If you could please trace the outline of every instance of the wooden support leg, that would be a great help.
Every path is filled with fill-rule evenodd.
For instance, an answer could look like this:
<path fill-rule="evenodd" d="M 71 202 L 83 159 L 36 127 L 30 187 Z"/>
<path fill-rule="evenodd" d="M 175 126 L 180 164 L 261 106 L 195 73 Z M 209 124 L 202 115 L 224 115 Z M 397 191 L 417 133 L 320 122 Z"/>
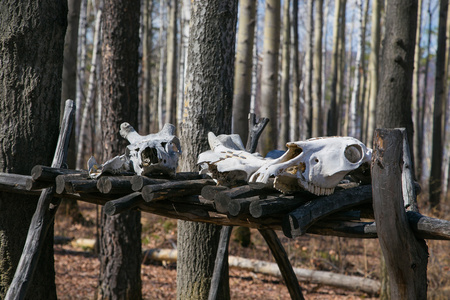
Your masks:
<path fill-rule="evenodd" d="M 270 229 L 259 229 L 259 231 L 264 238 L 268 245 L 278 265 L 291 297 L 291 299 L 304 299 L 300 286 L 295 273 L 284 248 L 274 230 Z"/>
<path fill-rule="evenodd" d="M 16 270 L 14 277 L 6 295 L 4 300 L 20 299 L 24 299 L 26 295 L 28 287 L 32 279 L 42 247 L 42 243 L 52 223 L 61 199 L 62 198 L 53 198 L 54 188 L 53 186 L 42 191 L 37 207 L 32 219 L 23 252 Z M 75 110 L 75 106 L 72 100 L 67 100 L 60 133 L 52 164 L 53 168 L 60 168 L 65 161 L 66 157 Z"/>
<path fill-rule="evenodd" d="M 221 279 L 222 270 L 224 263 L 224 258 L 229 259 L 227 254 L 229 242 L 233 226 L 223 226 L 221 230 L 219 244 L 214 267 L 213 276 L 211 281 L 211 285 L 209 293 L 208 300 L 216 300 Z"/>

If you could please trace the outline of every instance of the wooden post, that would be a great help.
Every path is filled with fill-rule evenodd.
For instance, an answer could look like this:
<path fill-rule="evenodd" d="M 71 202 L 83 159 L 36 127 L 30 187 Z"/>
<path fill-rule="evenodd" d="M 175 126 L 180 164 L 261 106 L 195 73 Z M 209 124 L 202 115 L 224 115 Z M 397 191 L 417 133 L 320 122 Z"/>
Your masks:
<path fill-rule="evenodd" d="M 24 299 L 26 295 L 28 287 L 30 283 L 37 264 L 43 241 L 53 221 L 56 212 L 61 200 L 60 198 L 53 198 L 54 188 L 52 187 L 43 190 L 39 199 L 37 207 L 32 219 L 23 251 L 12 282 L 5 297 L 5 300 L 20 299 Z M 56 168 L 60 168 L 66 159 L 72 124 L 75 111 L 75 106 L 72 100 L 67 100 L 57 145 L 51 167 Z"/>
<path fill-rule="evenodd" d="M 427 246 L 424 240 L 416 238 L 412 229 L 409 224 L 404 205 L 402 189 L 402 173 L 404 158 L 403 154 L 404 134 L 400 129 L 377 129 L 374 138 L 374 150 L 372 164 L 373 205 L 379 241 L 389 274 L 391 299 L 426 299 L 427 293 L 427 279 L 426 275 L 428 254 Z M 413 203 L 411 199 L 405 203 Z"/>

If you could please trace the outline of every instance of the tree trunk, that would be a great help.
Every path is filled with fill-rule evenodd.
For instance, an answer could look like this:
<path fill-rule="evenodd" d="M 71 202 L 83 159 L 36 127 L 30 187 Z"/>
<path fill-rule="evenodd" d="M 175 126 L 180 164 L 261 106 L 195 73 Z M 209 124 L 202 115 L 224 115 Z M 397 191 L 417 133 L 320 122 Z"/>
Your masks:
<path fill-rule="evenodd" d="M 306 128 L 305 127 L 306 132 L 305 134 L 306 138 L 310 138 L 312 135 L 312 85 L 313 61 L 313 45 L 314 23 L 314 19 L 313 15 L 314 9 L 314 1 L 309 0 L 307 9 L 308 13 L 307 28 L 307 43 L 305 53 L 305 61 L 304 84 L 304 116 Z"/>
<path fill-rule="evenodd" d="M 267 0 L 265 8 L 264 34 L 263 55 L 263 61 L 261 79 L 261 104 L 260 109 L 262 117 L 270 118 L 270 122 L 261 136 L 260 148 L 263 155 L 270 151 L 275 149 L 277 145 L 277 127 L 278 120 L 277 116 L 278 82 L 278 68 L 280 37 L 280 0 Z"/>
<path fill-rule="evenodd" d="M 193 171 L 197 169 L 196 163 L 198 154 L 208 149 L 207 134 L 210 130 L 216 134 L 229 133 L 231 129 L 231 118 L 232 104 L 236 24 L 237 18 L 237 0 L 216 0 L 212 1 L 192 1 L 187 74 L 183 118 L 181 125 L 181 143 L 183 151 L 180 167 L 181 171 Z M 207 299 L 217 250 L 221 227 L 209 224 L 178 221 L 178 241 L 179 259 L 177 265 L 177 299 Z M 229 299 L 228 264 L 224 269 L 223 282 L 219 290 L 220 299 Z"/>
<path fill-rule="evenodd" d="M 447 96 L 445 92 L 446 90 L 447 78 L 445 62 L 446 44 L 446 28 L 448 9 L 448 0 L 441 0 L 439 10 L 439 24 L 436 59 L 436 74 L 435 78 L 433 122 L 432 147 L 431 168 L 429 182 L 429 200 L 432 208 L 438 208 L 440 202 L 442 197 L 442 173 L 443 151 L 443 137 L 444 114 Z"/>
<path fill-rule="evenodd" d="M 239 24 L 238 31 L 235 67 L 233 107 L 233 120 L 232 129 L 233 133 L 239 134 L 243 142 L 247 140 L 248 130 L 248 116 L 250 112 L 250 106 L 252 86 L 252 75 L 253 49 L 255 37 L 256 13 L 256 0 L 241 0 L 239 4 Z"/>
<path fill-rule="evenodd" d="M 298 25 L 298 0 L 293 0 L 292 5 L 291 28 L 292 31 L 291 36 L 292 48 L 291 52 L 292 56 L 292 77 L 293 87 L 291 103 L 290 112 L 290 141 L 294 141 L 299 140 L 299 126 L 300 122 L 299 113 L 300 104 L 299 106 L 300 98 L 300 84 L 301 78 L 299 62 L 299 48 Z"/>
<path fill-rule="evenodd" d="M 177 124 L 176 117 L 177 76 L 177 27 L 178 1 L 174 0 L 168 1 L 169 23 L 167 38 L 167 60 L 166 83 L 166 118 L 165 123 Z"/>
<path fill-rule="evenodd" d="M 77 64 L 77 72 L 76 95 L 75 102 L 76 108 L 75 123 L 74 129 L 76 141 L 77 145 L 80 132 L 81 116 L 81 109 L 85 100 L 85 96 L 84 92 L 85 82 L 86 60 L 86 38 L 87 16 L 87 12 L 88 0 L 81 0 L 80 16 L 78 34 L 78 42 L 77 55 L 78 59 Z"/>
<path fill-rule="evenodd" d="M 144 0 L 144 3 L 142 39 L 143 56 L 142 59 L 142 88 L 141 101 L 140 114 L 141 112 L 140 130 L 141 134 L 151 133 L 150 123 L 151 125 L 151 117 L 154 112 L 150 110 L 151 102 L 151 89 L 152 75 L 151 71 L 152 67 L 151 63 L 152 47 L 152 8 L 153 10 L 152 0 Z"/>
<path fill-rule="evenodd" d="M 282 68 L 280 102 L 281 106 L 281 110 L 280 131 L 278 137 L 278 145 L 279 149 L 284 149 L 286 144 L 289 140 L 289 123 L 290 87 L 290 64 L 291 66 L 290 57 L 290 12 L 290 1 L 285 1 L 283 8 L 283 35 L 282 58 Z"/>
<path fill-rule="evenodd" d="M 374 0 L 372 5 L 371 36 L 371 52 L 369 58 L 370 87 L 369 108 L 367 124 L 367 145 L 371 146 L 373 141 L 373 135 L 375 128 L 376 100 L 378 89 L 378 79 L 380 40 L 380 30 L 381 0 Z"/>
<path fill-rule="evenodd" d="M 123 1 L 105 1 L 103 12 L 102 30 L 103 34 L 102 45 L 103 60 L 102 65 L 102 121 L 103 159 L 106 160 L 125 152 L 127 141 L 119 136 L 119 127 L 122 122 L 128 122 L 137 128 L 138 90 L 138 71 L 139 23 L 140 1 Z M 100 261 L 99 298 L 142 299 L 141 288 L 140 268 L 141 258 L 141 237 L 140 212 L 132 211 L 111 217 L 103 214 L 100 247 Z"/>
<path fill-rule="evenodd" d="M 322 44 L 323 10 L 323 0 L 315 1 L 316 8 L 315 11 L 314 44 L 313 57 L 313 65 L 312 104 L 312 136 L 317 137 L 322 136 L 322 123 L 323 125 L 322 114 L 321 102 L 322 96 L 322 51 Z"/>
<path fill-rule="evenodd" d="M 160 6 L 159 10 L 160 16 L 159 15 L 160 20 L 159 37 L 160 56 L 159 61 L 159 73 L 158 80 L 159 78 L 158 91 L 158 101 L 157 99 L 158 107 L 158 126 L 159 126 L 158 130 L 161 130 L 164 124 L 164 113 L 163 109 L 164 105 L 163 104 L 165 85 L 164 74 L 166 71 L 166 36 L 165 23 L 166 23 L 164 7 L 165 5 L 165 1 L 160 1 Z"/>
<path fill-rule="evenodd" d="M 345 102 L 343 97 L 344 93 L 344 83 L 345 57 L 346 51 L 345 47 L 346 41 L 346 8 L 346 0 L 343 0 L 341 7 L 341 23 L 339 27 L 340 33 L 339 35 L 338 52 L 339 57 L 338 62 L 338 72 L 336 92 L 337 102 L 337 107 L 338 105 L 337 112 L 338 116 L 337 123 L 338 135 L 343 135 L 345 134 L 343 129 L 342 122 L 340 122 L 341 117 L 343 112 Z"/>
<path fill-rule="evenodd" d="M 59 133 L 61 83 L 63 63 L 64 40 L 67 24 L 67 6 L 64 2 L 44 1 L 37 2 L 33 1 L 1 1 L 2 21 L 0 27 L 0 38 L 1 44 L 0 57 L 4 63 L 0 64 L 0 144 L 0 172 L 28 175 L 35 164 L 51 164 Z M 11 282 L 21 255 L 31 220 L 37 204 L 37 197 L 0 192 L 0 298 L 3 299 Z M 53 252 L 53 230 L 50 229 L 38 262 L 39 276 L 34 276 L 29 289 L 33 291 L 26 299 L 56 299 L 56 294 Z"/>
<path fill-rule="evenodd" d="M 177 120 L 179 124 L 182 119 L 183 105 L 184 101 L 185 89 L 185 79 L 186 75 L 188 47 L 189 33 L 189 27 L 191 4 L 191 0 L 183 0 L 182 3 L 180 26 L 181 27 L 180 50 L 180 60 L 179 62 L 180 66 L 179 70 L 179 74 L 178 91 L 179 89 L 177 100 L 178 105 L 177 112 Z"/>

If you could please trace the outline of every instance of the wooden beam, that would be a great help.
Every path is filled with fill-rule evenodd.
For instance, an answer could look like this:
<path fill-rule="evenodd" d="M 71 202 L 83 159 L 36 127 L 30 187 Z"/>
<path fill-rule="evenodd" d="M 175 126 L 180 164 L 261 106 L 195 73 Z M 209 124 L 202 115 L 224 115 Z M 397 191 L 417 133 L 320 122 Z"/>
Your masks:
<path fill-rule="evenodd" d="M 427 269 L 428 253 L 425 241 L 417 238 L 409 224 L 404 205 L 402 187 L 402 171 L 404 136 L 399 129 L 377 129 L 374 138 L 374 148 L 372 166 L 373 204 L 378 237 L 389 275 L 391 299 L 427 299 L 427 278 L 426 273 Z M 404 203 L 413 203 L 412 198 Z"/>

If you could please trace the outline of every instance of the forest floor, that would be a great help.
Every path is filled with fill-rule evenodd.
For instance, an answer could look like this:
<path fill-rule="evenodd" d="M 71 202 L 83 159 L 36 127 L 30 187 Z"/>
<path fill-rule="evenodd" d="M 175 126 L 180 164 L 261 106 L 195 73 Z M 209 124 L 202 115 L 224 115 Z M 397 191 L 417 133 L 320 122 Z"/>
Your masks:
<path fill-rule="evenodd" d="M 55 236 L 69 238 L 72 242 L 55 244 L 55 265 L 58 299 L 95 299 L 99 272 L 99 259 L 91 247 L 84 244 L 76 245 L 75 241 L 82 239 L 95 239 L 98 232 L 97 217 L 99 208 L 95 205 L 79 202 L 80 209 L 85 220 L 82 224 L 72 223 L 62 207 L 58 212 L 55 224 Z M 356 239 L 307 235 L 293 239 L 289 239 L 278 233 L 294 267 L 334 272 L 342 274 L 359 276 L 379 280 L 380 276 L 380 248 L 377 239 Z M 282 278 L 230 268 L 230 283 L 231 299 L 291 299 Z M 429 249 L 428 275 L 428 299 L 450 299 L 450 241 L 427 241 Z M 144 299 L 176 299 L 176 263 L 154 262 L 150 264 L 142 264 L 142 290 Z M 176 248 L 177 221 L 146 213 L 142 213 L 142 250 L 158 248 Z M 300 282 L 305 299 L 378 299 L 377 295 L 371 295 L 361 292 L 305 282 Z M 234 229 L 229 251 L 230 255 L 274 262 L 267 245 L 257 230 L 251 230 L 251 244 L 247 247 L 242 247 L 233 237 L 235 233 Z M 450 206 L 445 204 L 438 215 L 422 210 L 423 214 L 449 220 Z"/>

